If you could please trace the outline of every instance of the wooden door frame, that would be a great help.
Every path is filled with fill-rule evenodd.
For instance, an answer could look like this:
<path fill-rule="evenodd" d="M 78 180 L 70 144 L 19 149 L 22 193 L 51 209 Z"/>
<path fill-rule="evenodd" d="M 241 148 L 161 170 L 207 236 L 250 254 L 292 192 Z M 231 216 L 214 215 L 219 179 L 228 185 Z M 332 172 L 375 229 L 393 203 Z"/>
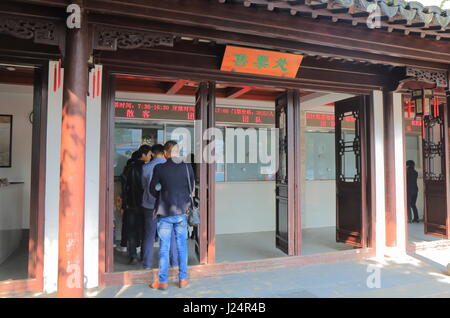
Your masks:
<path fill-rule="evenodd" d="M 114 272 L 113 243 L 113 228 L 114 208 L 113 204 L 114 196 L 114 170 L 113 166 L 114 150 L 113 142 L 114 128 L 114 106 L 116 91 L 116 75 L 124 73 L 112 67 L 105 66 L 103 73 L 104 77 L 102 91 L 101 136 L 101 140 L 106 141 L 101 143 L 100 156 L 100 192 L 99 215 L 99 286 L 109 285 L 118 280 L 124 281 L 131 271 L 119 272 Z M 215 186 L 215 164 L 208 164 L 204 169 L 204 181 L 199 184 L 208 199 L 205 203 L 204 209 L 205 213 L 202 217 L 203 221 L 200 226 L 199 238 L 204 243 L 200 246 L 202 250 L 200 254 L 204 256 L 199 263 L 212 264 L 215 262 L 215 196 L 214 192 Z M 213 96 L 212 100 L 205 100 L 206 103 L 215 106 L 215 101 L 214 82 L 198 81 L 208 84 L 207 87 L 209 95 Z M 213 127 L 215 123 L 215 118 L 214 113 L 205 112 L 205 121 L 208 127 Z M 148 76 L 165 76 L 157 71 L 153 71 L 144 73 Z M 156 271 L 152 269 L 151 274 L 155 275 Z"/>
<path fill-rule="evenodd" d="M 45 201 L 46 171 L 46 151 L 48 98 L 49 60 L 34 61 L 21 58 L 20 60 L 11 60 L 1 61 L 4 63 L 16 63 L 20 64 L 24 63 L 35 66 L 33 88 L 33 117 L 32 140 L 30 195 L 30 222 L 28 252 L 28 278 L 19 280 L 4 281 L 0 281 L 0 294 L 13 295 L 34 292 L 43 292 L 44 244 Z"/>
<path fill-rule="evenodd" d="M 405 207 L 404 211 L 405 217 L 405 243 L 407 252 L 415 252 L 418 250 L 429 248 L 450 247 L 450 170 L 450 121 L 450 95 L 448 95 L 446 99 L 446 104 L 444 107 L 444 121 L 448 123 L 448 132 L 444 131 L 444 138 L 448 139 L 444 144 L 445 161 L 446 195 L 447 217 L 447 237 L 442 237 L 442 240 L 430 241 L 424 241 L 423 243 L 419 243 L 419 245 L 409 242 L 409 230 L 407 218 L 408 212 L 406 186 L 406 172 L 404 172 L 404 178 L 405 190 L 404 197 Z M 403 157 L 406 158 L 406 122 L 404 116 L 402 116 L 402 134 L 404 142 L 403 143 Z M 425 188 L 423 189 L 424 195 L 424 221 L 425 219 L 426 208 L 425 195 Z M 424 162 L 423 149 L 420 153 L 422 160 L 422 169 L 424 169 Z"/>
<path fill-rule="evenodd" d="M 104 76 L 102 94 L 101 139 L 105 141 L 101 143 L 100 184 L 99 261 L 99 285 L 129 284 L 146 282 L 157 275 L 157 269 L 149 271 L 135 271 L 113 272 L 113 249 L 112 245 L 113 233 L 111 229 L 113 213 L 113 202 L 111 198 L 114 187 L 113 177 L 111 181 L 112 161 L 114 154 L 112 143 L 114 128 L 115 75 L 124 74 L 139 76 L 151 76 L 194 80 L 200 82 L 213 82 L 209 79 L 202 79 L 204 74 L 200 72 L 187 74 L 181 71 L 165 70 L 162 66 L 148 71 L 141 68 L 118 66 L 107 64 L 104 68 Z M 370 225 L 372 236 L 368 239 L 370 242 L 368 247 L 346 253 L 338 252 L 325 255 L 301 255 L 301 188 L 300 157 L 293 156 L 292 161 L 295 165 L 291 168 L 294 181 L 291 192 L 294 199 L 291 203 L 292 207 L 290 233 L 289 239 L 292 244 L 292 256 L 287 258 L 257 261 L 259 270 L 268 269 L 276 263 L 285 262 L 289 264 L 312 264 L 328 262 L 332 262 L 348 255 L 348 257 L 369 257 L 375 255 L 374 245 L 375 232 L 374 221 Z M 215 200 L 208 203 L 208 208 L 213 207 L 207 218 L 207 231 L 204 235 L 208 245 L 207 265 L 190 266 L 190 271 L 194 276 L 206 276 L 220 268 L 227 272 L 234 272 L 238 269 L 245 268 L 254 268 L 255 262 L 241 262 L 237 264 L 215 264 L 215 232 L 210 231 L 215 228 Z M 292 144 L 296 151 L 300 151 L 300 126 L 294 126 L 302 120 L 294 116 L 300 116 L 301 108 L 298 89 L 288 88 L 294 98 L 293 106 L 290 113 L 294 124 L 288 132 L 293 140 Z M 239 74 L 226 74 L 218 77 L 217 82 L 240 83 L 246 78 L 252 81 L 252 76 Z M 283 79 L 267 79 L 266 84 L 275 87 L 283 87 Z M 208 184 L 215 183 L 214 176 L 209 169 Z M 354 91 L 354 95 L 361 94 L 369 98 L 367 93 Z M 375 220 L 375 209 L 371 207 L 372 212 L 371 219 Z M 169 270 L 169 276 L 175 276 L 175 271 Z M 212 123 L 214 119 L 212 115 L 208 120 Z M 372 147 L 372 143 L 368 143 L 367 147 Z M 371 108 L 371 102 L 367 106 Z M 369 127 L 365 125 L 367 132 Z M 370 171 L 374 171 L 371 167 Z"/>

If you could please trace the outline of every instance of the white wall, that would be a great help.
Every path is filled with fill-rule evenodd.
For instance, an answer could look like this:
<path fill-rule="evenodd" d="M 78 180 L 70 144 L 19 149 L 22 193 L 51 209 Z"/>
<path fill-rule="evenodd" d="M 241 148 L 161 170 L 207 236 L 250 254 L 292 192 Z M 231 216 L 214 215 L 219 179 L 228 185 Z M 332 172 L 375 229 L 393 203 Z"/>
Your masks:
<path fill-rule="evenodd" d="M 227 234 L 252 232 L 275 231 L 275 182 L 271 181 L 263 182 L 216 182 L 216 234 Z"/>
<path fill-rule="evenodd" d="M 307 180 L 309 181 L 304 181 L 303 185 L 304 197 L 305 203 L 302 208 L 302 228 L 329 227 L 336 226 L 336 185 L 335 180 L 319 180 L 313 181 Z"/>
<path fill-rule="evenodd" d="M 22 215 L 23 191 L 23 184 L 17 184 L 4 187 L 0 187 L 0 265 L 19 247 L 22 237 Z"/>
<path fill-rule="evenodd" d="M 21 228 L 25 229 L 29 229 L 30 201 L 31 169 L 32 139 L 32 125 L 29 121 L 29 115 L 33 109 L 33 87 L 31 86 L 0 84 L 0 114 L 13 115 L 13 124 L 12 159 L 12 168 L 0 168 L 0 178 L 6 177 L 10 181 L 25 182 L 22 186 L 22 200 L 21 204 L 22 208 L 19 213 L 23 214 Z"/>
<path fill-rule="evenodd" d="M 102 66 L 97 66 L 90 75 L 90 95 L 87 100 L 86 127 L 86 150 L 85 195 L 85 229 L 84 252 L 84 260 L 85 288 L 92 288 L 98 286 L 99 247 L 99 212 L 100 178 L 100 148 L 101 126 L 101 91 L 100 96 L 93 98 L 92 87 L 93 73 L 98 74 L 98 71 L 102 72 Z"/>
<path fill-rule="evenodd" d="M 47 136 L 46 145 L 47 149 L 46 162 L 45 224 L 44 231 L 45 235 L 44 244 L 44 291 L 50 293 L 55 292 L 57 288 L 58 266 L 58 236 L 59 216 L 60 162 L 61 129 L 62 117 L 62 91 L 64 75 L 62 70 L 61 83 L 61 87 L 54 93 L 53 88 L 53 73 L 51 70 L 47 87 L 49 87 L 48 94 L 47 131 Z M 49 62 L 49 69 L 53 70 L 57 62 Z"/>

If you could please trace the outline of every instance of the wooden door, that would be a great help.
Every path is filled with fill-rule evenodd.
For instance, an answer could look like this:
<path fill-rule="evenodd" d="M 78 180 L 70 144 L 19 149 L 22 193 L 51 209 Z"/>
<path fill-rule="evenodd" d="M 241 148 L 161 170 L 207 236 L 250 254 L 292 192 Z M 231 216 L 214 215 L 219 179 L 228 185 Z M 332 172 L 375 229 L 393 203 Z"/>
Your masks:
<path fill-rule="evenodd" d="M 367 165 L 366 160 L 367 156 L 366 139 L 366 115 L 368 103 L 368 98 L 364 96 L 359 96 L 341 101 L 335 103 L 335 117 L 336 181 L 336 241 L 359 247 L 363 247 L 367 246 L 367 227 L 366 223 L 367 219 L 367 187 Z"/>
<path fill-rule="evenodd" d="M 215 216 L 214 212 L 215 206 L 215 163 L 207 163 L 209 158 L 201 158 L 206 142 L 203 138 L 207 129 L 215 125 L 215 120 L 214 116 L 215 108 L 215 82 L 201 82 L 196 92 L 195 109 L 195 125 L 194 130 L 195 148 L 194 160 L 196 183 L 196 190 L 195 201 L 199 204 L 200 210 L 201 221 L 200 225 L 194 228 L 195 251 L 200 264 L 214 263 L 215 259 Z"/>
<path fill-rule="evenodd" d="M 447 181 L 448 181 L 448 172 L 446 168 L 446 163 L 448 160 L 448 112 L 447 105 L 440 105 L 439 115 L 434 117 L 428 116 L 424 117 L 423 145 L 424 197 L 425 204 L 424 219 L 424 228 L 425 234 L 444 237 L 448 237 Z"/>
<path fill-rule="evenodd" d="M 276 127 L 278 130 L 278 168 L 276 176 L 276 247 L 289 255 L 294 255 L 294 212 L 295 207 L 294 196 L 295 187 L 294 186 L 295 179 L 294 170 L 294 140 L 293 136 L 294 122 L 294 107 L 293 103 L 294 91 L 288 91 L 276 99 L 275 111 Z"/>

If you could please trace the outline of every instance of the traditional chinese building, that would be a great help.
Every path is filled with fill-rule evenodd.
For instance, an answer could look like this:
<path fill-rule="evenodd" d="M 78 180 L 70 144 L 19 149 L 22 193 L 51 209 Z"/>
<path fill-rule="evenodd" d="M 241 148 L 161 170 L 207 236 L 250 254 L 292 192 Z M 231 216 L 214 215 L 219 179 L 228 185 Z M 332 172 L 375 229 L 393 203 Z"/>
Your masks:
<path fill-rule="evenodd" d="M 121 242 L 121 208 L 120 175 L 132 152 L 144 143 L 153 144 L 175 139 L 204 148 L 210 143 L 204 132 L 214 126 L 225 138 L 217 144 L 214 155 L 242 155 L 243 162 L 196 163 L 196 199 L 200 206 L 202 222 L 189 239 L 190 278 L 236 272 L 306 265 L 406 253 L 450 244 L 449 108 L 450 11 L 406 1 L 324 0 L 210 0 L 126 0 L 4 0 L 0 4 L 0 178 L 9 180 L 0 189 L 0 295 L 35 292 L 57 292 L 60 297 L 82 297 L 85 288 L 118 284 L 149 283 L 157 272 L 129 264 Z M 420 223 L 408 223 L 405 160 L 414 160 L 419 174 L 417 203 Z M 265 156 L 250 162 L 252 149 L 258 154 L 276 139 L 275 149 L 265 154 L 276 158 L 277 169 L 271 169 Z M 234 143 L 243 133 L 245 152 Z"/>

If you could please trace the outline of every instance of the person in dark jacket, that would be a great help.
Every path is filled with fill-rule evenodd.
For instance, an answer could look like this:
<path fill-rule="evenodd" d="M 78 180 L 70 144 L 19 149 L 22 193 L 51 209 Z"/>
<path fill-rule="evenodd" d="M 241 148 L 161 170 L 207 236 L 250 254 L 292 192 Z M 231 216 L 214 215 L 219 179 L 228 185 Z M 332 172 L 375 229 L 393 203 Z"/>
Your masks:
<path fill-rule="evenodd" d="M 122 209 L 123 213 L 122 217 L 121 240 L 121 247 L 125 248 L 128 244 L 128 224 L 127 226 L 128 218 L 128 211 L 126 208 L 126 202 L 127 198 L 125 194 L 127 190 L 127 176 L 129 172 L 128 170 L 130 169 L 133 162 L 139 160 L 139 153 L 137 150 L 132 153 L 131 158 L 127 162 L 120 177 L 122 193 L 121 200 L 122 198 Z"/>
<path fill-rule="evenodd" d="M 408 223 L 419 222 L 418 210 L 417 209 L 416 204 L 418 193 L 417 178 L 418 180 L 418 173 L 415 169 L 415 163 L 413 160 L 409 160 L 406 162 L 407 170 L 407 203 L 408 219 Z M 412 213 L 415 216 L 412 219 Z"/>
<path fill-rule="evenodd" d="M 124 210 L 127 211 L 127 247 L 130 259 L 130 264 L 135 265 L 138 263 L 137 248 L 143 237 L 144 219 L 141 207 L 143 199 L 142 170 L 143 165 L 151 159 L 151 147 L 148 145 L 142 145 L 137 152 L 138 160 L 133 160 L 125 170 L 123 176 L 124 183 L 123 194 L 123 200 Z M 143 250 L 141 245 L 141 257 L 142 259 Z"/>
<path fill-rule="evenodd" d="M 149 189 L 150 193 L 155 197 L 159 197 L 157 212 L 158 219 L 157 230 L 160 242 L 159 279 L 154 281 L 151 285 L 152 288 L 164 290 L 168 288 L 168 274 L 169 252 L 172 230 L 174 230 L 177 244 L 179 267 L 179 288 L 185 287 L 188 284 L 187 275 L 188 252 L 187 247 L 187 217 L 186 213 L 191 204 L 191 197 L 194 186 L 194 173 L 191 165 L 180 161 L 179 154 L 179 147 L 175 141 L 168 141 L 164 146 L 164 152 L 167 162 L 155 166 Z M 158 186 L 159 184 L 160 190 L 158 191 Z"/>

